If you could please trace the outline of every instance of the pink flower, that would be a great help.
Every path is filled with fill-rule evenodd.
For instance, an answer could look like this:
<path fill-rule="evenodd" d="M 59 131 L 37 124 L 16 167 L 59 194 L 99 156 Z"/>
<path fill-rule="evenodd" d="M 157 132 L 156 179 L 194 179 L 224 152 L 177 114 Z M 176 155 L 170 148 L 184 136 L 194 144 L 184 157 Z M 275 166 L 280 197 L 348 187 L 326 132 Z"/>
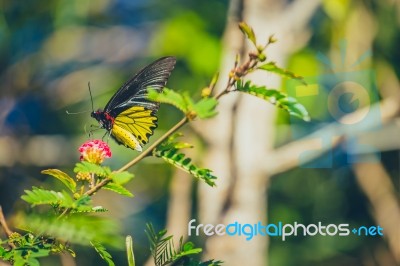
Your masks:
<path fill-rule="evenodd" d="M 104 142 L 100 140 L 91 140 L 82 144 L 79 148 L 79 152 L 81 153 L 80 159 L 82 162 L 82 160 L 93 163 L 97 164 L 101 164 L 103 162 L 105 158 L 110 158 L 111 156 L 111 152 L 110 148 L 107 143 Z"/>

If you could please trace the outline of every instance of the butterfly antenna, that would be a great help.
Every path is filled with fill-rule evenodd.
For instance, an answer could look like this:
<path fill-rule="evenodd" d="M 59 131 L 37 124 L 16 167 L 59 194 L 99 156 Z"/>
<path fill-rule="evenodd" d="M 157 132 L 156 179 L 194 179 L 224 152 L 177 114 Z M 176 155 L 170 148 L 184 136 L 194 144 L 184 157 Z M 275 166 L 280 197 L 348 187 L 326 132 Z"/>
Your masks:
<path fill-rule="evenodd" d="M 77 112 L 69 112 L 67 109 L 66 112 L 68 115 L 75 115 L 89 112 L 91 111 L 89 110 Z"/>
<path fill-rule="evenodd" d="M 88 87 L 90 95 L 91 100 L 92 110 L 94 113 L 94 107 L 92 93 L 91 94 L 90 80 L 88 83 Z"/>

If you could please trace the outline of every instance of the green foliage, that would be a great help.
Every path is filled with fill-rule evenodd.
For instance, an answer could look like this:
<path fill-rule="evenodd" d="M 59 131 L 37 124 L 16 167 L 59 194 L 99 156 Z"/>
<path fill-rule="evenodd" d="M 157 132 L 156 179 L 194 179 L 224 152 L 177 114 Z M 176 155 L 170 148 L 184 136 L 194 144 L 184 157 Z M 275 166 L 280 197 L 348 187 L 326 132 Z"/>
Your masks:
<path fill-rule="evenodd" d="M 127 256 L 128 266 L 135 266 L 135 261 L 133 249 L 133 241 L 131 236 L 129 235 L 128 235 L 125 242 L 126 244 L 126 248 Z"/>
<path fill-rule="evenodd" d="M 308 85 L 307 84 L 302 76 L 297 75 L 290 71 L 284 69 L 277 66 L 276 63 L 271 61 L 258 67 L 258 69 L 264 70 L 269 72 L 274 73 L 286 78 L 294 79 L 300 82 L 304 85 Z"/>
<path fill-rule="evenodd" d="M 287 111 L 291 115 L 295 116 L 309 122 L 310 118 L 307 111 L 295 98 L 291 97 L 286 94 L 276 90 L 272 89 L 268 89 L 264 86 L 260 86 L 254 85 L 248 80 L 244 85 L 242 81 L 237 81 L 237 90 L 253 95 L 268 101 L 273 104 Z"/>
<path fill-rule="evenodd" d="M 30 190 L 25 190 L 26 195 L 21 196 L 21 198 L 25 201 L 29 203 L 33 206 L 46 204 L 47 205 L 57 206 L 68 208 L 72 206 L 74 201 L 69 194 L 64 191 L 60 192 L 58 192 L 50 190 L 41 189 L 39 188 L 33 187 L 31 192 Z"/>
<path fill-rule="evenodd" d="M 12 249 L 6 249 L 0 246 L 0 256 L 3 260 L 11 262 L 14 265 L 39 265 L 37 258 L 46 257 L 53 253 L 64 252 L 68 252 L 74 257 L 75 255 L 69 248 L 68 246 L 61 243 L 52 238 L 48 238 L 41 236 L 37 236 L 35 237 L 32 233 L 28 233 L 22 236 L 17 233 L 13 233 L 13 234 L 8 241 L 1 242 L 0 244 L 8 244 L 16 246 Z"/>
<path fill-rule="evenodd" d="M 109 183 L 102 188 L 112 191 L 121 195 L 129 197 L 133 197 L 133 194 L 131 192 L 121 185 L 116 183 Z"/>
<path fill-rule="evenodd" d="M 54 177 L 61 181 L 67 188 L 71 190 L 71 192 L 75 192 L 76 188 L 76 183 L 69 175 L 65 173 L 60 170 L 56 169 L 46 169 L 48 170 L 44 170 L 40 173 L 45 174 L 46 174 Z"/>
<path fill-rule="evenodd" d="M 113 181 L 115 183 L 121 185 L 125 184 L 132 180 L 134 178 L 134 174 L 130 173 L 126 171 L 122 171 L 124 172 L 112 172 L 109 176 Z"/>
<path fill-rule="evenodd" d="M 206 97 L 201 99 L 197 102 L 191 99 L 188 95 L 184 94 L 180 94 L 174 91 L 165 88 L 161 93 L 153 89 L 149 88 L 148 97 L 150 100 L 168 104 L 172 105 L 182 111 L 185 115 L 191 119 L 198 117 L 201 119 L 205 119 L 210 118 L 216 115 L 217 113 L 215 109 L 218 103 L 218 101 L 214 98 L 210 98 Z"/>
<path fill-rule="evenodd" d="M 94 241 L 90 241 L 91 244 L 102 259 L 106 261 L 109 266 L 115 266 L 114 262 L 112 261 L 112 257 L 110 253 L 108 253 L 106 249 L 103 245 L 98 242 Z"/>
<path fill-rule="evenodd" d="M 154 156 L 163 158 L 164 160 L 173 165 L 189 173 L 195 177 L 204 181 L 211 186 L 216 186 L 214 181 L 218 178 L 211 174 L 211 170 L 203 168 L 200 168 L 193 164 L 191 159 L 185 156 L 185 154 L 179 152 L 180 148 L 191 147 L 191 145 L 186 143 L 178 142 L 174 141 L 178 137 L 183 135 L 180 134 L 175 134 L 170 137 L 164 142 L 157 146 L 153 152 Z"/>
<path fill-rule="evenodd" d="M 180 94 L 174 91 L 167 88 L 164 88 L 162 92 L 158 92 L 157 90 L 149 88 L 148 91 L 148 98 L 153 101 L 157 101 L 157 102 L 169 104 L 174 106 L 180 110 L 184 113 L 188 113 L 187 104 L 184 97 Z"/>
<path fill-rule="evenodd" d="M 211 98 L 205 97 L 207 98 L 203 98 L 194 104 L 193 102 L 188 100 L 188 104 L 189 110 L 195 114 L 201 119 L 206 119 L 211 118 L 217 115 L 216 107 L 218 103 L 218 102 L 215 98 Z"/>
<path fill-rule="evenodd" d="M 167 230 L 162 230 L 156 233 L 151 223 L 147 225 L 146 233 L 150 242 L 150 249 L 156 266 L 162 266 L 174 263 L 183 258 L 192 255 L 200 253 L 203 250 L 200 248 L 195 248 L 194 243 L 190 242 L 183 243 L 183 239 L 181 236 L 178 249 L 175 249 L 174 245 L 173 236 L 166 236 Z"/>
<path fill-rule="evenodd" d="M 122 242 L 122 238 L 116 235 L 119 230 L 118 224 L 113 220 L 91 215 L 80 215 L 72 215 L 68 217 L 60 219 L 54 216 L 45 215 L 31 215 L 22 217 L 18 222 L 18 227 L 38 236 L 45 235 L 61 240 L 82 245 L 89 245 L 90 241 L 97 241 L 102 243 L 106 243 L 111 246 L 120 247 Z"/>
<path fill-rule="evenodd" d="M 111 174 L 111 172 L 109 168 L 92 163 L 84 161 L 77 163 L 74 169 L 75 174 L 76 173 L 80 172 L 81 173 L 87 173 L 92 174 L 90 173 L 96 174 L 96 175 L 101 177 L 105 177 Z"/>
<path fill-rule="evenodd" d="M 85 212 L 103 212 L 108 211 L 100 206 L 94 207 L 91 204 L 91 197 L 84 195 L 75 200 L 65 191 L 59 192 L 33 187 L 31 191 L 29 190 L 25 190 L 26 194 L 21 196 L 23 200 L 29 203 L 33 206 L 40 205 L 50 205 L 56 210 L 62 211 L 68 208 L 72 213 Z"/>

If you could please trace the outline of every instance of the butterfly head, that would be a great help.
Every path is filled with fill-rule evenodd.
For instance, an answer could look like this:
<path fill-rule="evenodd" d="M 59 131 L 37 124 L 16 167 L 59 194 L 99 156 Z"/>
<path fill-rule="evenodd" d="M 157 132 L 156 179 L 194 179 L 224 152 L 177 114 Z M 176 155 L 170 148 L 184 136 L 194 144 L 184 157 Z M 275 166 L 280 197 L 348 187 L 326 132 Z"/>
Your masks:
<path fill-rule="evenodd" d="M 95 118 L 99 123 L 102 128 L 104 128 L 109 131 L 110 130 L 112 129 L 114 122 L 114 117 L 113 117 L 109 114 L 106 112 L 99 109 L 99 110 L 91 112 L 91 117 Z"/>

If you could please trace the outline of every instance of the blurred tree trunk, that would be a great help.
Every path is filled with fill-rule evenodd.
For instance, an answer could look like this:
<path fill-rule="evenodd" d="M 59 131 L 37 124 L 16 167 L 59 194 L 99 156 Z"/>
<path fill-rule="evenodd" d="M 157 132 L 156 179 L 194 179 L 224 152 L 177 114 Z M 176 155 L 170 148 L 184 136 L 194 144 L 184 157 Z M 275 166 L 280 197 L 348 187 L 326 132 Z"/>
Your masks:
<path fill-rule="evenodd" d="M 206 166 L 214 170 L 219 179 L 216 190 L 200 184 L 199 190 L 200 218 L 199 223 L 226 224 L 234 222 L 253 224 L 259 222 L 266 223 L 267 203 L 267 191 L 269 177 L 264 169 L 273 150 L 275 116 L 276 108 L 254 97 L 247 95 L 229 95 L 222 98 L 219 108 L 219 115 L 211 121 L 204 122 L 201 127 L 209 145 L 207 152 L 204 156 Z M 223 77 L 232 68 L 236 52 L 245 57 L 252 48 L 245 42 L 237 26 L 238 22 L 242 20 L 252 26 L 260 44 L 267 42 L 269 36 L 274 33 L 279 42 L 268 49 L 267 56 L 283 66 L 289 53 L 304 44 L 308 37 L 305 26 L 311 16 L 314 12 L 320 1 L 316 0 L 298 1 L 293 2 L 268 0 L 231 0 L 224 40 L 222 64 L 220 72 Z M 267 250 L 268 238 L 264 236 L 257 236 L 247 242 L 244 236 L 232 237 L 226 236 L 208 237 L 206 244 L 206 251 L 205 258 L 214 258 L 223 260 L 228 265 L 267 265 Z M 262 73 L 255 73 L 250 78 L 257 84 L 275 88 L 280 88 L 280 80 L 276 77 Z M 225 84 L 226 80 L 221 80 L 220 85 Z"/>

